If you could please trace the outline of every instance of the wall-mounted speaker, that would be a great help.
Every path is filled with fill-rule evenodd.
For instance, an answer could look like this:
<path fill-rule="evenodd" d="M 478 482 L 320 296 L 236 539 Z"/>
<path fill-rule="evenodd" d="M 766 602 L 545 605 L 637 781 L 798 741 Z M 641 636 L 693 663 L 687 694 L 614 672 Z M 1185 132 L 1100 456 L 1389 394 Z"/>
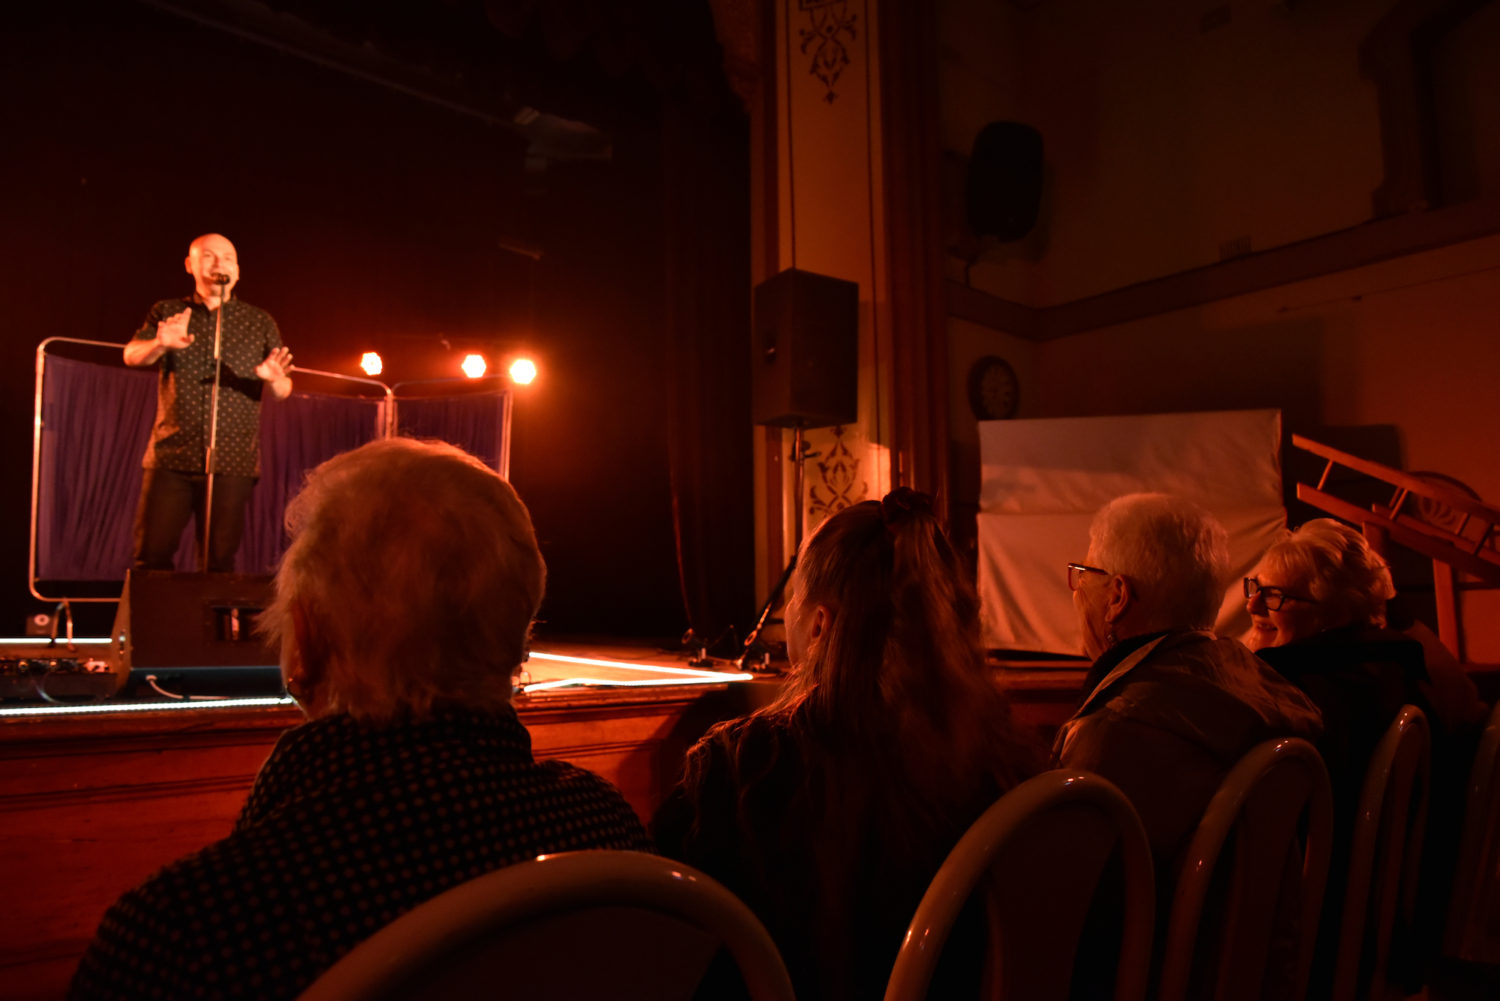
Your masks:
<path fill-rule="evenodd" d="M 985 126 L 976 138 L 969 161 L 965 185 L 965 206 L 968 225 L 977 236 L 991 235 L 1005 241 L 1022 239 L 1035 227 L 1040 206 L 1044 173 L 1042 136 L 1034 127 L 1017 122 L 995 121 Z"/>
<path fill-rule="evenodd" d="M 788 269 L 758 285 L 754 291 L 754 350 L 752 384 L 752 417 L 755 424 L 808 428 L 853 423 L 857 418 L 857 383 L 859 290 L 857 283 L 797 269 Z"/>

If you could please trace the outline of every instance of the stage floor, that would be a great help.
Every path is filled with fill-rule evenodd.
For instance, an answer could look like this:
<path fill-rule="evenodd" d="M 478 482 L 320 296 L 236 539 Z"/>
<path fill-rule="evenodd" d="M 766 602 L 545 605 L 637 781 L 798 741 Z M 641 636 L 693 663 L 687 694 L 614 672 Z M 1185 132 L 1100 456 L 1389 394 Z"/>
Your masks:
<path fill-rule="evenodd" d="M 692 656 L 685 652 L 666 651 L 647 645 L 631 645 L 620 642 L 548 642 L 538 641 L 524 666 L 519 691 L 527 695 L 578 687 L 630 687 L 717 684 L 750 679 L 753 675 L 738 670 L 732 661 L 710 658 L 708 664 L 694 664 Z"/>
<path fill-rule="evenodd" d="M 106 697 L 119 684 L 114 670 L 115 656 L 108 638 L 77 638 L 70 646 L 29 639 L 0 639 L 0 718 L 77 713 L 137 712 L 185 707 L 206 708 L 293 705 L 282 689 L 275 664 L 218 668 L 135 668 L 122 689 Z M 627 640 L 538 640 L 517 681 L 517 703 L 545 702 L 580 693 L 712 686 L 776 676 L 741 672 L 731 660 L 713 659 L 695 664 L 691 654 Z M 46 665 L 66 664 L 62 672 L 46 670 Z"/>

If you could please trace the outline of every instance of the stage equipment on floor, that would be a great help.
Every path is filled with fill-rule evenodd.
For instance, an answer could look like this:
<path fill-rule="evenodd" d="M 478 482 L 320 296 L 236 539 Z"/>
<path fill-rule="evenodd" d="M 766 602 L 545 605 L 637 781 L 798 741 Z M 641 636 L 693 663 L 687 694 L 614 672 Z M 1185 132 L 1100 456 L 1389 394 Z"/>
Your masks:
<path fill-rule="evenodd" d="M 270 666 L 279 665 L 279 652 L 264 641 L 256 631 L 256 619 L 272 599 L 272 576 L 262 575 L 131 570 L 127 575 L 112 633 L 124 671 L 162 668 L 183 669 Z"/>
<path fill-rule="evenodd" d="M 7 643 L 0 657 L 0 700 L 44 701 L 69 703 L 98 701 L 116 694 L 126 681 L 112 646 L 105 640 L 60 640 L 54 636 L 49 640 L 38 639 L 34 644 Z"/>

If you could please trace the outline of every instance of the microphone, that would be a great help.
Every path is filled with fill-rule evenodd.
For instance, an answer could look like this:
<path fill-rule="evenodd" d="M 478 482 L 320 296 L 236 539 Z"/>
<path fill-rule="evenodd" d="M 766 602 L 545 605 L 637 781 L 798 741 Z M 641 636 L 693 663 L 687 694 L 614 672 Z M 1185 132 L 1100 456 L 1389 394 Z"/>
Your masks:
<path fill-rule="evenodd" d="M 231 277 L 223 273 L 215 273 L 212 277 L 213 282 L 218 285 L 227 285 Z"/>

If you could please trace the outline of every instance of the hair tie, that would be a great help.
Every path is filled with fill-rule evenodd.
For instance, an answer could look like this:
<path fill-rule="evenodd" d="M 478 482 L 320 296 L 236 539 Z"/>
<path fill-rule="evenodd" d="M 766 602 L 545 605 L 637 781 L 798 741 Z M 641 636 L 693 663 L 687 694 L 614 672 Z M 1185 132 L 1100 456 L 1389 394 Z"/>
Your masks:
<path fill-rule="evenodd" d="M 932 500 L 930 496 L 908 487 L 899 487 L 886 495 L 881 502 L 882 521 L 888 528 L 920 515 L 932 515 Z"/>

